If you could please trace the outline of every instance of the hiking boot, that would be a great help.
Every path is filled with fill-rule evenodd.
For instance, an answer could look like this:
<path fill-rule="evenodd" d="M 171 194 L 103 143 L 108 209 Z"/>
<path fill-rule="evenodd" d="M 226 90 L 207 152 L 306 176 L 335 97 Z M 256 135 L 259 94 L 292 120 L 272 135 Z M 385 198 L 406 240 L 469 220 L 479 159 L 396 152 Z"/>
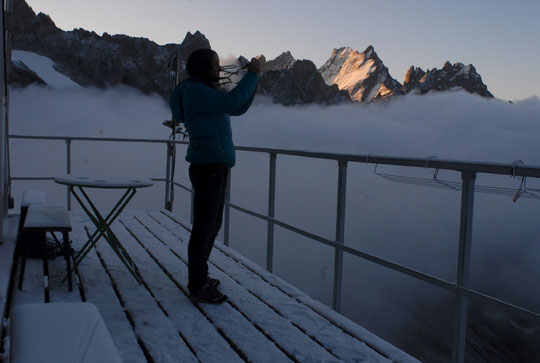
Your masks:
<path fill-rule="evenodd" d="M 194 302 L 210 303 L 215 304 L 220 304 L 226 301 L 229 298 L 214 287 L 207 283 L 198 291 L 194 293 L 190 293 L 190 299 Z"/>
<path fill-rule="evenodd" d="M 207 278 L 207 282 L 210 286 L 214 287 L 218 287 L 216 286 L 220 285 L 220 280 L 218 279 L 213 278 L 209 277 Z"/>

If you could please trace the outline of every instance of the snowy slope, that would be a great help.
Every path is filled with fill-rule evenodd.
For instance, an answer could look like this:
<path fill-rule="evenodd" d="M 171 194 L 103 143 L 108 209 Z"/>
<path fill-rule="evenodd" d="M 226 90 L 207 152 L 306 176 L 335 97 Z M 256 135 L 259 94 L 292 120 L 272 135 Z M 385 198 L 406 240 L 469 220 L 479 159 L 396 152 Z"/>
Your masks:
<path fill-rule="evenodd" d="M 58 90 L 74 88 L 80 88 L 79 85 L 66 76 L 54 69 L 54 62 L 48 58 L 31 52 L 19 50 L 14 50 L 12 53 L 12 61 L 14 62 L 19 61 L 23 63 L 32 70 L 52 88 Z"/>

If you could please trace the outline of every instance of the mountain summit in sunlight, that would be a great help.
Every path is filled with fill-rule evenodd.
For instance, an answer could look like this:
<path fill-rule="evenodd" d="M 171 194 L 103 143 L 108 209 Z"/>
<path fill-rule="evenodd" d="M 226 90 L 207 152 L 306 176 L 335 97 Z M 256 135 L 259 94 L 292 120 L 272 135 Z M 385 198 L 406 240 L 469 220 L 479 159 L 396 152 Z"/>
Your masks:
<path fill-rule="evenodd" d="M 334 49 L 330 58 L 319 70 L 321 73 L 326 83 L 330 85 L 335 84 L 341 90 L 346 90 L 353 100 L 360 102 L 370 102 L 376 99 L 385 98 L 403 94 L 401 88 L 403 86 L 390 75 L 388 69 L 383 63 L 371 45 L 362 53 L 347 47 L 343 47 L 338 49 Z"/>
<path fill-rule="evenodd" d="M 84 87 L 95 87 L 103 89 L 111 86 L 124 85 L 137 89 L 146 94 L 156 93 L 167 99 L 169 93 L 168 64 L 172 54 L 178 53 L 183 65 L 192 51 L 199 48 L 210 48 L 210 42 L 199 30 L 193 34 L 188 32 L 182 43 L 159 45 L 149 39 L 120 35 L 98 34 L 81 28 L 66 32 L 58 28 L 50 17 L 42 13 L 36 14 L 24 0 L 14 0 L 14 28 L 13 49 L 26 51 L 49 58 L 54 64 L 54 69 Z M 392 98 L 412 92 L 420 94 L 437 91 L 462 90 L 488 98 L 493 98 L 474 66 L 448 62 L 439 70 L 434 68 L 425 72 L 419 68 L 411 67 L 403 84 L 392 78 L 388 70 L 371 45 L 362 52 L 346 47 L 335 49 L 326 63 L 318 69 L 311 60 L 296 60 L 288 50 L 269 62 L 261 54 L 262 71 L 258 93 L 270 97 L 275 104 L 294 105 L 315 103 L 328 105 L 351 102 L 369 102 Z M 47 85 L 27 64 L 19 60 L 11 64 L 10 83 L 23 87 L 30 84 Z M 246 58 L 240 57 L 239 62 L 247 62 Z M 181 79 L 188 76 L 181 70 Z"/>

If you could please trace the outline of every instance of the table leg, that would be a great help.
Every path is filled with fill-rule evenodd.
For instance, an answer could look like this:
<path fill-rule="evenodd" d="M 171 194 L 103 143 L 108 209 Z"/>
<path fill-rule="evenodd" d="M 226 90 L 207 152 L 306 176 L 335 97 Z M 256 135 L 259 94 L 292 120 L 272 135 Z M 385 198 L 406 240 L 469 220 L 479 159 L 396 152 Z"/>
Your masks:
<path fill-rule="evenodd" d="M 107 216 L 103 218 L 99 211 L 94 205 L 89 197 L 80 186 L 79 188 L 81 193 L 92 210 L 91 212 L 86 205 L 73 188 L 71 191 L 85 212 L 96 227 L 96 231 L 92 234 L 90 238 L 76 256 L 74 263 L 74 269 L 81 262 L 98 240 L 102 237 L 106 240 L 128 270 L 133 276 L 138 283 L 143 283 L 136 265 L 133 261 L 116 236 L 112 231 L 110 227 L 126 206 L 136 192 L 136 188 L 129 188 Z"/>
<path fill-rule="evenodd" d="M 113 209 L 107 216 L 105 220 L 109 227 L 132 197 L 135 193 L 135 190 L 128 189 Z M 71 191 L 87 215 L 88 215 L 92 222 L 97 227 L 102 223 L 93 215 L 99 212 L 83 189 L 79 187 L 81 192 L 94 212 L 94 214 L 88 209 L 86 205 L 72 187 Z M 103 230 L 98 227 L 91 236 L 87 242 L 75 256 L 75 263 L 78 264 L 87 254 L 103 234 Z M 112 219 L 110 218 L 122 204 L 122 207 L 119 212 L 114 215 Z M 127 200 L 125 198 L 129 196 Z"/>

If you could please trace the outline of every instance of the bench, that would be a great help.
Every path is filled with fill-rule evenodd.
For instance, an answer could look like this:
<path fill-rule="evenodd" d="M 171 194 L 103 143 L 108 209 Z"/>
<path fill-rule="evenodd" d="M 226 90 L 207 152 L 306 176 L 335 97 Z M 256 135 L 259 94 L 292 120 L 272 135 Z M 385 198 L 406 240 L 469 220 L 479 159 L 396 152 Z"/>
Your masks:
<path fill-rule="evenodd" d="M 16 254 L 20 256 L 22 255 L 21 250 L 23 246 L 30 248 L 34 256 L 42 255 L 45 250 L 45 234 L 40 232 L 24 232 L 23 229 L 24 223 L 29 205 L 34 204 L 46 204 L 45 192 L 38 190 L 26 190 L 23 194 L 20 209 L 20 216 L 18 228 L 18 241 Z"/>
<path fill-rule="evenodd" d="M 49 232 L 53 237 L 59 247 L 63 250 L 67 268 L 68 291 L 72 291 L 72 278 L 71 269 L 69 233 L 72 229 L 71 223 L 68 212 L 63 207 L 50 206 L 42 204 L 29 204 L 23 226 L 23 232 L 40 232 L 45 233 Z M 18 289 L 22 290 L 25 266 L 28 253 L 28 248 L 22 247 L 22 258 Z M 45 301 L 49 302 L 48 279 L 48 257 L 45 253 L 43 257 L 44 269 Z M 63 238 L 62 244 L 56 236 L 55 232 L 61 233 Z"/>
<path fill-rule="evenodd" d="M 12 362 L 22 363 L 33 362 L 69 362 L 92 363 L 97 362 L 118 363 L 122 361 L 102 318 L 95 305 L 88 303 L 78 302 L 80 303 L 69 303 L 27 304 L 16 306 L 11 315 L 11 356 Z"/>

